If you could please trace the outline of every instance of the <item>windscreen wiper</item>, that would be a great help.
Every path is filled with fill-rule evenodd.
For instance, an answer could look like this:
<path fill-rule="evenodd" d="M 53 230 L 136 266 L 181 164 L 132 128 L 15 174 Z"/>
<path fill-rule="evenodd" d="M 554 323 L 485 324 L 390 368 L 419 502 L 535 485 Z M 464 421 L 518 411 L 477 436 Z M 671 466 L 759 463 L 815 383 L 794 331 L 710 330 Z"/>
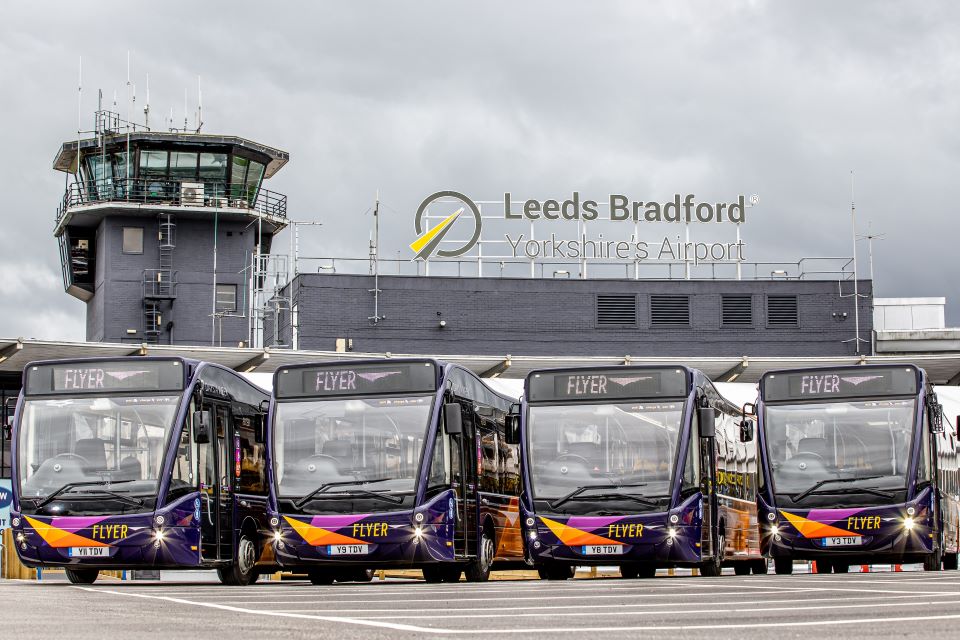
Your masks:
<path fill-rule="evenodd" d="M 131 479 L 119 480 L 113 481 L 109 480 L 105 480 L 78 482 L 67 483 L 62 486 L 45 498 L 39 499 L 34 499 L 34 507 L 38 509 L 50 503 L 67 490 L 78 487 L 89 486 L 100 486 L 133 482 L 137 480 Z"/>
<path fill-rule="evenodd" d="M 377 478 L 379 479 L 359 480 L 354 480 L 331 482 L 320 485 L 319 487 L 299 500 L 294 501 L 293 506 L 298 509 L 301 508 L 316 496 L 325 492 L 332 487 L 368 484 L 389 480 L 392 478 Z"/>
<path fill-rule="evenodd" d="M 596 499 L 620 499 L 631 500 L 649 507 L 658 507 L 659 502 L 634 495 L 617 492 L 612 492 L 610 493 L 604 493 L 590 496 Z"/>
<path fill-rule="evenodd" d="M 885 498 L 890 499 L 894 498 L 894 494 L 880 489 L 864 487 L 865 488 L 854 487 L 849 488 L 840 488 L 833 490 L 827 490 L 814 492 L 817 495 L 839 495 L 863 493 L 874 495 Z"/>
<path fill-rule="evenodd" d="M 401 496 L 392 496 L 377 492 L 364 490 L 361 489 L 349 492 L 345 492 L 342 494 L 337 494 L 338 496 L 349 497 L 359 497 L 361 496 L 375 498 L 393 504 L 402 504 L 404 500 Z"/>
<path fill-rule="evenodd" d="M 141 506 L 144 504 L 144 500 L 133 496 L 126 495 L 105 489 L 101 489 L 94 491 L 89 491 L 79 492 L 77 493 L 87 494 L 94 496 L 102 494 L 105 494 L 123 502 L 136 506 Z"/>
<path fill-rule="evenodd" d="M 794 495 L 792 498 L 793 502 L 798 502 L 814 492 L 821 487 L 827 484 L 836 483 L 856 482 L 857 481 L 874 479 L 884 477 L 883 475 L 873 475 L 871 476 L 867 476 L 844 478 L 839 478 L 827 479 L 819 481 L 809 488 L 799 494 Z"/>
<path fill-rule="evenodd" d="M 641 483 L 623 484 L 606 484 L 588 485 L 582 486 L 555 500 L 548 503 L 551 508 L 556 508 L 569 501 L 577 497 L 584 492 L 588 490 L 599 489 L 618 489 L 624 487 L 629 487 L 644 486 L 650 483 L 646 482 Z"/>

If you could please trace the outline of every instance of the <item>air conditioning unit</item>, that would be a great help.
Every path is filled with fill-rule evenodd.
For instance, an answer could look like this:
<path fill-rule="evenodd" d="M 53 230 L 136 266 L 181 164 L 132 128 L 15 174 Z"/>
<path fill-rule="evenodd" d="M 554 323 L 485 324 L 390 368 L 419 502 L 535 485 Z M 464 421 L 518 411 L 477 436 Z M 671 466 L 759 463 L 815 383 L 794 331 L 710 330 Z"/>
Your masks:
<path fill-rule="evenodd" d="M 181 205 L 186 206 L 204 206 L 204 183 L 193 183 L 183 182 L 181 185 Z"/>

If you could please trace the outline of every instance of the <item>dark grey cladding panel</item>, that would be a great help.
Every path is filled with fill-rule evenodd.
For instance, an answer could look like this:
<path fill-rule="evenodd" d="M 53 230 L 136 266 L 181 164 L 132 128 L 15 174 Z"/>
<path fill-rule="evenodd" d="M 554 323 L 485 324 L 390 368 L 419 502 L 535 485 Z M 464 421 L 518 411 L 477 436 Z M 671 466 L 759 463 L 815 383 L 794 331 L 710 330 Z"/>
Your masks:
<path fill-rule="evenodd" d="M 842 298 L 836 281 L 751 281 L 575 280 L 380 276 L 379 313 L 386 318 L 374 325 L 368 318 L 374 315 L 372 276 L 337 274 L 302 274 L 291 285 L 300 317 L 299 348 L 334 350 L 337 338 L 351 338 L 355 351 L 374 352 L 452 354 L 718 356 L 823 356 L 852 354 L 854 333 L 852 283 L 845 283 Z M 636 295 L 638 321 L 632 326 L 597 323 L 597 295 Z M 657 295 L 690 296 L 690 324 L 657 326 L 651 323 L 650 297 Z M 767 295 L 797 295 L 799 326 L 770 325 L 766 319 Z M 727 326 L 722 323 L 722 295 L 751 295 L 754 322 L 749 326 Z M 861 336 L 868 337 L 872 329 L 870 281 L 861 281 L 859 291 L 867 296 L 860 301 Z M 282 343 L 291 344 L 290 322 L 281 322 L 277 329 Z"/>

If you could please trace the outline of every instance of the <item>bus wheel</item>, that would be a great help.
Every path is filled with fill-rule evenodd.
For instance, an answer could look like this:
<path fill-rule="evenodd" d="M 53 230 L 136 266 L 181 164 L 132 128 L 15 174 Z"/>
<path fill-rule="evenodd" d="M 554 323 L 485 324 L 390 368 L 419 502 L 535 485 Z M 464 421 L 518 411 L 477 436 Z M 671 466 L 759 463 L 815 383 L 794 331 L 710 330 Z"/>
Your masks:
<path fill-rule="evenodd" d="M 93 584 L 96 580 L 99 574 L 99 570 L 93 569 L 64 569 L 69 582 L 75 584 Z"/>
<path fill-rule="evenodd" d="M 620 573 L 622 578 L 631 579 L 639 578 L 640 570 L 638 565 L 620 565 Z"/>
<path fill-rule="evenodd" d="M 757 575 L 764 575 L 768 573 L 768 562 L 766 558 L 752 561 L 750 565 L 752 572 Z"/>
<path fill-rule="evenodd" d="M 775 573 L 779 575 L 789 575 L 793 573 L 793 559 L 789 557 L 774 557 L 774 563 Z"/>
<path fill-rule="evenodd" d="M 336 576 L 336 582 L 371 582 L 374 574 L 373 569 L 356 569 L 342 572 Z"/>
<path fill-rule="evenodd" d="M 722 565 L 725 546 L 725 534 L 721 531 L 718 536 L 717 541 L 717 545 L 714 551 L 714 556 L 700 567 L 702 575 L 709 577 L 714 577 L 722 575 Z"/>
<path fill-rule="evenodd" d="M 942 553 L 941 548 L 937 547 L 934 552 L 926 556 L 924 559 L 923 565 L 924 571 L 940 571 L 942 566 Z"/>
<path fill-rule="evenodd" d="M 942 555 L 943 570 L 958 570 L 958 557 L 960 554 L 956 553 L 948 553 Z"/>
<path fill-rule="evenodd" d="M 831 565 L 833 573 L 838 574 L 845 573 L 849 573 L 849 565 L 844 562 L 832 562 Z"/>
<path fill-rule="evenodd" d="M 311 583 L 315 585 L 329 585 L 333 584 L 335 577 L 331 571 L 324 569 L 310 569 L 307 574 Z"/>
<path fill-rule="evenodd" d="M 546 580 L 566 580 L 575 576 L 575 567 L 559 564 L 540 565 L 537 569 L 540 578 Z M 624 575 L 624 577 L 637 577 L 635 576 L 630 576 Z M 624 570 L 621 567 L 621 572 Z"/>
<path fill-rule="evenodd" d="M 236 560 L 226 568 L 217 569 L 218 576 L 222 584 L 229 585 L 246 586 L 257 581 L 259 575 L 256 569 L 256 562 L 258 555 L 256 545 L 252 538 L 246 535 L 241 535 L 236 551 Z"/>
<path fill-rule="evenodd" d="M 484 528 L 481 535 L 479 547 L 480 552 L 478 558 L 467 565 L 465 571 L 466 577 L 468 582 L 485 582 L 489 579 L 492 562 L 495 551 L 493 540 Z"/>
<path fill-rule="evenodd" d="M 749 563 L 745 562 L 738 562 L 734 564 L 734 569 L 735 575 L 743 576 L 744 575 L 750 575 L 751 571 L 751 567 Z"/>

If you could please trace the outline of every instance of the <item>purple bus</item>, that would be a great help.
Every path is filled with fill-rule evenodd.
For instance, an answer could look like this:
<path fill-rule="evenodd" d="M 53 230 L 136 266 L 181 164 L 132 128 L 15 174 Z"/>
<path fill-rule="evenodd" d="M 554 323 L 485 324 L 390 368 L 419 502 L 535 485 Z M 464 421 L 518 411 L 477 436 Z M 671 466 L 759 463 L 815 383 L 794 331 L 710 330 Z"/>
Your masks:
<path fill-rule="evenodd" d="M 776 371 L 765 374 L 760 381 L 759 403 L 753 411 L 758 416 L 762 471 L 766 483 L 759 500 L 764 553 L 772 555 L 777 573 L 791 574 L 794 559 L 816 560 L 818 572 L 847 573 L 850 564 L 922 562 L 926 570 L 957 569 L 960 528 L 960 486 L 956 424 L 945 428 L 942 408 L 922 369 L 909 365 L 865 365 L 850 367 Z"/>
<path fill-rule="evenodd" d="M 542 579 L 567 580 L 577 565 L 619 565 L 623 578 L 653 577 L 658 567 L 696 567 L 709 576 L 720 575 L 723 566 L 732 566 L 737 574 L 766 573 L 767 564 L 760 552 L 757 516 L 757 460 L 752 421 L 741 420 L 741 409 L 724 399 L 702 372 L 684 367 L 620 367 L 535 370 L 526 377 L 519 436 L 524 477 L 521 511 L 527 561 L 537 567 Z"/>
<path fill-rule="evenodd" d="M 486 581 L 493 567 L 524 566 L 518 511 L 520 479 L 518 447 L 507 442 L 504 431 L 512 401 L 488 388 L 477 376 L 459 366 L 428 359 L 382 359 L 284 367 L 275 372 L 269 434 L 268 466 L 271 472 L 269 513 L 276 559 L 282 567 L 307 574 L 314 584 L 370 579 L 373 569 L 393 567 L 419 568 L 428 582 L 457 582 L 464 572 L 468 581 Z"/>
<path fill-rule="evenodd" d="M 264 417 L 269 395 L 232 371 L 218 365 L 179 358 L 139 357 L 35 362 L 26 366 L 13 429 L 14 500 L 12 512 L 13 537 L 20 559 L 26 566 L 64 568 L 71 583 L 93 584 L 101 570 L 216 569 L 223 584 L 249 584 L 274 563 L 262 532 L 267 533 Z"/>

